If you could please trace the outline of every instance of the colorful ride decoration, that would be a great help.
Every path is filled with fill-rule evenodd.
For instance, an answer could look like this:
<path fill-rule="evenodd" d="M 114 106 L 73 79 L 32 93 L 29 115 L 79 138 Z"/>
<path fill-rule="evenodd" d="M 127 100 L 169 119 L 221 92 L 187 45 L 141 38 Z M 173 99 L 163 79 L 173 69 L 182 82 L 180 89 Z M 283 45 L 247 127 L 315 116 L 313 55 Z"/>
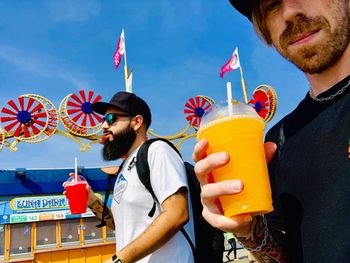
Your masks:
<path fill-rule="evenodd" d="M 210 107 L 214 102 L 213 100 L 208 97 L 199 95 L 193 98 L 190 98 L 185 104 L 184 114 L 187 115 L 186 120 L 191 124 L 194 129 L 198 130 L 201 119 L 204 114 Z"/>
<path fill-rule="evenodd" d="M 199 95 L 193 98 L 189 98 L 187 102 L 184 105 L 185 107 L 183 111 L 186 116 L 186 120 L 188 123 L 186 127 L 181 131 L 175 134 L 166 136 L 160 135 L 156 133 L 150 128 L 147 132 L 154 137 L 160 138 L 164 138 L 168 140 L 173 142 L 176 147 L 180 150 L 181 144 L 188 139 L 195 137 L 202 117 L 204 114 L 210 107 L 215 101 L 209 97 L 201 95 Z M 195 130 L 188 133 L 188 132 L 191 127 Z M 174 141 L 177 140 L 177 142 Z"/>
<path fill-rule="evenodd" d="M 37 143 L 46 140 L 54 134 L 64 136 L 73 140 L 81 146 L 80 151 L 86 151 L 95 143 L 101 143 L 102 117 L 93 112 L 91 107 L 93 103 L 101 101 L 102 97 L 94 92 L 88 91 L 80 90 L 76 93 L 69 94 L 61 101 L 58 112 L 53 104 L 47 99 L 41 96 L 33 94 L 25 94 L 20 96 L 14 100 L 9 100 L 6 106 L 1 109 L 0 116 L 1 125 L 0 130 L 0 151 L 4 146 L 8 148 L 12 151 L 18 151 L 16 146 L 19 142 L 32 143 Z M 195 137 L 203 115 L 215 102 L 210 97 L 199 95 L 185 101 L 183 110 L 187 124 L 185 128 L 176 134 L 165 136 L 156 133 L 150 128 L 148 132 L 150 136 L 167 139 L 173 142 L 175 146 L 179 148 L 182 143 L 188 139 Z M 254 91 L 251 99 L 249 103 L 266 122 L 270 121 L 274 115 L 277 107 L 277 97 L 275 92 L 271 86 L 265 84 L 257 87 Z M 64 128 L 59 130 L 59 120 Z M 88 143 L 83 142 L 82 139 L 88 140 Z M 189 132 L 191 126 L 193 130 Z"/>
<path fill-rule="evenodd" d="M 211 105 L 215 103 L 215 101 L 209 97 L 201 95 L 199 95 L 193 98 L 189 98 L 185 104 L 184 113 L 186 116 L 186 120 L 189 124 L 183 130 L 178 133 L 171 135 L 167 136 L 163 136 L 158 134 L 153 131 L 153 129 L 149 129 L 149 134 L 155 137 L 168 139 L 173 142 L 176 147 L 180 149 L 180 145 L 187 139 L 195 137 L 200 124 L 202 118 L 206 111 L 209 110 Z M 276 94 L 274 90 L 271 86 L 265 84 L 259 86 L 255 89 L 253 93 L 253 98 L 249 102 L 252 106 L 257 112 L 264 120 L 266 122 L 270 121 L 274 115 L 276 111 L 277 105 L 277 98 Z M 191 133 L 187 133 L 191 126 L 195 130 Z M 173 141 L 178 140 L 176 143 Z"/>
<path fill-rule="evenodd" d="M 1 109 L 2 116 L 0 119 L 4 125 L 4 129 L 12 136 L 19 140 L 26 139 L 34 138 L 42 133 L 46 129 L 47 125 L 47 112 L 42 103 L 33 98 L 27 97 L 22 95 L 15 100 L 9 100 L 6 106 Z"/>
<path fill-rule="evenodd" d="M 19 141 L 30 143 L 35 143 L 43 141 L 50 137 L 54 133 L 57 128 L 58 124 L 57 112 L 54 105 L 49 100 L 37 95 L 31 94 L 20 95 L 16 100 L 9 100 L 6 107 L 5 105 L 1 110 L 1 115 L 0 120 L 5 131 L 4 137 L 14 138 L 14 142 L 8 146 L 13 150 L 16 151 L 16 145 Z M 4 138 L 2 144 L 6 143 Z"/>
<path fill-rule="evenodd" d="M 249 104 L 252 104 L 253 107 L 256 111 L 265 121 L 266 122 L 270 121 L 273 117 L 276 111 L 277 105 L 277 96 L 274 90 L 271 86 L 265 84 L 257 87 L 253 92 L 253 97 L 250 99 Z"/>
<path fill-rule="evenodd" d="M 35 94 L 26 94 L 21 96 L 26 97 L 30 99 L 34 99 L 41 103 L 43 106 L 45 110 L 46 114 L 46 126 L 41 133 L 34 137 L 28 138 L 22 138 L 23 143 L 24 142 L 31 143 L 35 143 L 43 141 L 47 139 L 53 135 L 56 131 L 58 127 L 59 121 L 57 112 L 56 108 L 53 103 L 46 98 L 43 97 Z"/>
<path fill-rule="evenodd" d="M 62 101 L 59 108 L 59 113 L 60 119 L 64 126 L 72 133 L 76 135 L 85 137 L 94 135 L 98 133 L 101 129 L 101 125 L 102 119 L 99 115 L 93 112 L 91 105 L 96 102 L 100 101 L 103 98 L 99 95 L 95 95 L 94 91 L 88 91 L 86 95 L 85 90 L 80 90 L 77 94 L 73 93 L 66 96 Z"/>
<path fill-rule="evenodd" d="M 5 135 L 1 127 L 0 128 L 0 152 L 2 150 L 4 143 L 5 139 Z"/>
<path fill-rule="evenodd" d="M 32 143 L 37 143 L 46 140 L 54 134 L 65 136 L 75 141 L 81 145 L 80 151 L 85 151 L 91 147 L 91 144 L 100 142 L 102 135 L 96 135 L 101 129 L 101 124 L 102 118 L 91 111 L 91 104 L 102 99 L 101 95 L 97 95 L 92 91 L 86 91 L 81 90 L 76 94 L 70 94 L 65 97 L 60 104 L 59 112 L 53 103 L 41 96 L 34 94 L 24 94 L 15 99 L 9 100 L 6 106 L 1 109 L 0 115 L 0 119 L 3 129 L 0 130 L 0 151 L 3 146 L 7 147 L 12 151 L 18 151 L 16 146 L 19 142 Z M 58 129 L 60 120 L 65 129 L 62 130 Z M 82 137 L 90 141 L 88 143 L 84 143 L 79 137 Z"/>

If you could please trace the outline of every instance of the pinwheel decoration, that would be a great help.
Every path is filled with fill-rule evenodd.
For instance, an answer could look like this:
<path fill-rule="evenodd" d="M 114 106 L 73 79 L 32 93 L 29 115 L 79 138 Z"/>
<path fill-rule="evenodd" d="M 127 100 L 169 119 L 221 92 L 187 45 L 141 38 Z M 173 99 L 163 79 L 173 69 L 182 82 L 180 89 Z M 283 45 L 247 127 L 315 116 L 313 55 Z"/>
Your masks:
<path fill-rule="evenodd" d="M 68 129 L 73 133 L 77 135 L 84 136 L 89 136 L 97 133 L 101 130 L 101 126 L 102 118 L 98 115 L 92 111 L 92 104 L 101 100 L 103 98 L 99 95 L 95 95 L 94 91 L 88 91 L 87 94 L 84 90 L 80 90 L 77 94 L 70 94 L 63 99 L 61 103 L 59 111 L 61 120 L 64 126 Z"/>
<path fill-rule="evenodd" d="M 2 149 L 4 144 L 5 136 L 2 129 L 1 128 L 0 126 L 0 152 Z"/>
<path fill-rule="evenodd" d="M 259 115 L 261 117 L 267 122 L 271 120 L 275 113 L 277 105 L 277 98 L 276 94 L 274 90 L 271 86 L 267 85 L 260 85 L 255 89 L 253 93 L 253 97 L 249 102 L 249 104 L 253 104 L 253 107 Z"/>
<path fill-rule="evenodd" d="M 214 102 L 214 101 L 207 97 L 199 95 L 193 98 L 191 98 L 185 103 L 185 107 L 184 112 L 187 116 L 186 115 L 186 120 L 189 121 L 193 128 L 198 129 L 201 119 L 204 114 Z"/>
<path fill-rule="evenodd" d="M 17 101 L 13 100 L 9 100 L 7 104 L 8 106 L 2 108 L 1 112 L 3 116 L 0 117 L 1 122 L 4 126 L 5 131 L 10 134 L 10 136 L 17 138 L 19 140 L 31 139 L 32 138 L 38 136 L 47 128 L 48 122 L 48 115 L 46 110 L 43 104 L 39 101 L 32 97 L 18 96 Z"/>

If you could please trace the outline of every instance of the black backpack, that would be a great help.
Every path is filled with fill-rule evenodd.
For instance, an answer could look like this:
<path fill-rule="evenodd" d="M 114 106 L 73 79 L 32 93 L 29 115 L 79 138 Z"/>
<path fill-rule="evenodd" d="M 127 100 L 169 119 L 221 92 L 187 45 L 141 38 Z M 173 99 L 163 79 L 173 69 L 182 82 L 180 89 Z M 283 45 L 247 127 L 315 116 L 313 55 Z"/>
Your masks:
<path fill-rule="evenodd" d="M 224 240 L 223 232 L 211 226 L 202 216 L 202 212 L 203 208 L 201 202 L 200 194 L 201 190 L 200 185 L 195 174 L 193 165 L 187 162 L 184 162 L 186 171 L 190 195 L 192 206 L 194 225 L 195 238 L 196 248 L 183 227 L 181 230 L 182 234 L 183 234 L 191 247 L 196 263 L 203 263 L 208 262 L 212 263 L 223 262 Z M 148 215 L 149 217 L 153 217 L 156 207 L 156 203 L 159 203 L 152 189 L 150 178 L 150 171 L 148 161 L 148 148 L 153 142 L 161 140 L 169 144 L 181 157 L 181 155 L 177 149 L 172 143 L 165 139 L 159 138 L 153 138 L 145 142 L 140 148 L 137 154 L 136 163 L 137 172 L 141 182 L 144 184 L 145 188 L 149 191 L 153 198 L 154 202 L 153 206 Z"/>

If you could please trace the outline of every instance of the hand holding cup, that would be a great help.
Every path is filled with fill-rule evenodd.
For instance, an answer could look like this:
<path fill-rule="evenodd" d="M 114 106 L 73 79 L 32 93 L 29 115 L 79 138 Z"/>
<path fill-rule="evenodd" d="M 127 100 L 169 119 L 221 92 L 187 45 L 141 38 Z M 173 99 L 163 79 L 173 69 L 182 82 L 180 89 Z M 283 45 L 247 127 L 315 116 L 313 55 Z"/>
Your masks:
<path fill-rule="evenodd" d="M 63 183 L 63 186 L 65 190 L 64 194 L 66 195 L 71 213 L 72 214 L 78 214 L 85 213 L 87 208 L 88 193 L 88 189 L 87 188 L 88 184 L 86 180 L 83 176 L 79 175 L 78 176 L 77 167 L 77 158 L 75 158 L 75 164 L 74 168 L 75 172 L 73 174 L 71 173 L 69 178 Z"/>
<path fill-rule="evenodd" d="M 211 172 L 216 168 L 224 166 L 229 162 L 230 158 L 229 154 L 226 152 L 220 152 L 211 154 L 207 156 L 206 153 L 208 146 L 208 141 L 204 139 L 196 143 L 192 157 L 195 162 L 195 171 L 198 179 L 202 187 L 201 198 L 202 196 L 203 212 L 204 218 L 213 226 L 227 232 L 232 232 L 238 235 L 242 235 L 243 236 L 249 233 L 254 218 L 248 214 L 237 215 L 229 218 L 223 215 L 222 208 L 218 198 L 225 195 L 235 195 L 240 193 L 244 187 L 242 180 L 229 180 L 216 183 L 212 181 L 212 176 Z M 266 154 L 266 161 L 270 162 L 277 148 L 275 143 L 267 142 L 264 146 Z"/>
<path fill-rule="evenodd" d="M 75 176 L 70 176 L 63 184 L 64 189 L 65 187 L 65 194 L 68 200 L 69 207 L 71 212 L 71 214 L 81 214 L 86 212 L 87 206 L 88 193 L 87 188 L 87 183 L 84 177 L 79 175 L 73 175 Z"/>

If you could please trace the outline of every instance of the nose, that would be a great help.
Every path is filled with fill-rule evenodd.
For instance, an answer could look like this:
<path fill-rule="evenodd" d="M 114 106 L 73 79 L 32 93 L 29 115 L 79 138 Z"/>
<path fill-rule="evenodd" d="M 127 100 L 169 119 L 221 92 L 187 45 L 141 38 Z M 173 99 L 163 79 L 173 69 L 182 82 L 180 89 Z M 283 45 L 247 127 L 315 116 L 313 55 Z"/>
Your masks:
<path fill-rule="evenodd" d="M 291 21 L 297 16 L 304 13 L 303 2 L 303 0 L 284 0 L 283 3 L 283 15 L 284 19 L 286 22 L 287 23 Z"/>
<path fill-rule="evenodd" d="M 105 120 L 104 122 L 103 122 L 101 127 L 104 129 L 108 129 L 109 127 L 109 126 Z"/>

